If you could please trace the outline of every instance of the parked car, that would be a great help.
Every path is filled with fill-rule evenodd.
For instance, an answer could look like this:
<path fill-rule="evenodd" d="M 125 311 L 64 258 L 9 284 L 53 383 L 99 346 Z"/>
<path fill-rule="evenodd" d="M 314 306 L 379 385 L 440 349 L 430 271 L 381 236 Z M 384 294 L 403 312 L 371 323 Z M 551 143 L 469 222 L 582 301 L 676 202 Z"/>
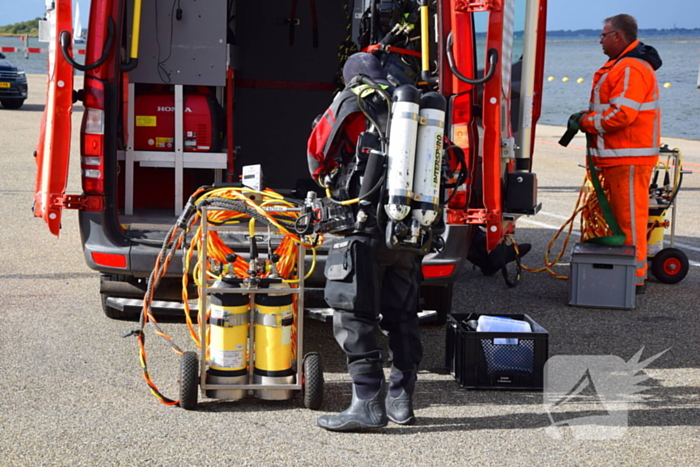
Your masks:
<path fill-rule="evenodd" d="M 11 109 L 18 109 L 22 106 L 28 95 L 28 90 L 27 79 L 23 68 L 15 65 L 6 59 L 5 55 L 0 52 L 0 103 L 4 108 Z"/>

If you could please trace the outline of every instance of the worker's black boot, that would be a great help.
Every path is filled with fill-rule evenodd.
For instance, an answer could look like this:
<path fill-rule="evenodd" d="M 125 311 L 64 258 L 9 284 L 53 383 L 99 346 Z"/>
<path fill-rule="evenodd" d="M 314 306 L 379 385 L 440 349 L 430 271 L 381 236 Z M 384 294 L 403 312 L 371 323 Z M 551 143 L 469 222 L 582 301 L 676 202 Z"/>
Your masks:
<path fill-rule="evenodd" d="M 372 397 L 368 399 L 360 399 L 357 393 L 357 386 L 353 384 L 353 393 L 351 405 L 347 410 L 338 414 L 329 414 L 319 417 L 317 421 L 318 426 L 330 431 L 356 431 L 368 429 L 379 428 L 386 426 L 388 422 L 385 406 L 385 401 L 386 391 L 383 383 L 377 393 Z"/>
<path fill-rule="evenodd" d="M 515 245 L 503 243 L 500 244 L 489 253 L 486 249 L 486 234 L 481 229 L 477 229 L 474 233 L 473 240 L 467 258 L 471 263 L 479 267 L 485 276 L 492 276 L 502 269 L 505 265 L 515 260 L 517 256 L 524 257 L 531 249 L 531 244 L 525 243 L 518 245 L 518 252 L 516 253 Z"/>
<path fill-rule="evenodd" d="M 386 409 L 388 419 L 395 423 L 402 425 L 413 425 L 416 419 L 413 410 L 413 404 L 412 397 L 415 387 L 416 376 L 415 372 L 395 372 L 390 375 L 390 384 L 389 391 L 386 398 Z"/>
<path fill-rule="evenodd" d="M 472 256 L 471 251 L 468 258 L 471 262 L 479 266 L 485 276 L 491 276 L 497 273 L 505 265 L 515 260 L 517 256 L 524 257 L 531 249 L 531 244 L 525 243 L 518 245 L 518 253 L 516 253 L 515 245 L 502 243 L 484 257 L 483 252 L 480 254 L 475 252 Z"/>

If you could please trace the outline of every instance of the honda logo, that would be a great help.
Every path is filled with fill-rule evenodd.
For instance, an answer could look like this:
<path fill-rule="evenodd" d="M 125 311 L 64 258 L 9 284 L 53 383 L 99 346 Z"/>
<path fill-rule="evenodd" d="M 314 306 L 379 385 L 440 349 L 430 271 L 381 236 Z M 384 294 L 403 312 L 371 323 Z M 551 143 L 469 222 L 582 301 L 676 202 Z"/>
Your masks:
<path fill-rule="evenodd" d="M 173 112 L 175 111 L 175 107 L 169 106 L 158 106 L 157 108 L 157 112 Z M 185 112 L 192 112 L 191 108 L 187 107 L 186 107 L 184 111 Z"/>

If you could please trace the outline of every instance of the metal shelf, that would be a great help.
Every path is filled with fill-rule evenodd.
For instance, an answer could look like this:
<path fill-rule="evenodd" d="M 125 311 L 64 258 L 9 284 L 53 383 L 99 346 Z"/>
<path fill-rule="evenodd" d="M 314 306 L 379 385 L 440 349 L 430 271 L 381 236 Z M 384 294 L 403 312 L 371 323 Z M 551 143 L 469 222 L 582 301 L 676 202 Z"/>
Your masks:
<path fill-rule="evenodd" d="M 174 215 L 179 215 L 183 208 L 183 172 L 184 168 L 209 169 L 217 169 L 214 183 L 221 182 L 222 178 L 221 170 L 227 168 L 227 154 L 221 153 L 185 152 L 183 122 L 184 101 L 182 85 L 174 85 L 174 115 L 175 119 L 174 138 L 174 147 L 172 151 L 138 151 L 134 150 L 135 114 L 135 83 L 129 82 L 129 96 L 127 112 L 127 132 L 126 151 L 118 151 L 118 158 L 125 161 L 125 184 L 124 191 L 125 195 L 124 210 L 124 215 L 133 215 L 134 171 L 134 165 L 137 161 L 143 167 L 153 167 L 174 168 Z"/>

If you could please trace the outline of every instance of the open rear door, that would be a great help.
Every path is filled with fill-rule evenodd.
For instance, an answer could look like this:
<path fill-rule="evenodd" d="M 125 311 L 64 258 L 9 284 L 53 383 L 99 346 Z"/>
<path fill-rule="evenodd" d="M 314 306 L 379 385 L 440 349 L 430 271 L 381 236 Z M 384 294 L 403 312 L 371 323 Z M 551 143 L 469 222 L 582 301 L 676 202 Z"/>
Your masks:
<path fill-rule="evenodd" d="M 510 126 L 511 76 L 514 20 L 515 16 L 515 0 L 503 0 L 499 6 L 493 6 L 490 11 L 486 46 L 490 53 L 495 53 L 498 60 L 492 78 L 484 84 L 482 121 L 484 129 L 483 136 L 483 202 L 486 209 L 487 248 L 489 252 L 503 241 L 504 232 L 503 213 L 503 190 L 505 174 L 510 170 L 506 166 L 513 166 L 514 152 L 514 142 Z"/>
<path fill-rule="evenodd" d="M 72 0 L 55 0 L 55 8 L 46 13 L 50 34 L 48 53 L 47 87 L 46 102 L 39 139 L 35 155 L 37 166 L 37 176 L 35 185 L 34 208 L 34 216 L 43 218 L 47 224 L 51 233 L 58 236 L 61 227 L 62 199 L 66 188 L 70 153 L 73 82 L 73 69 L 63 56 L 60 43 L 60 32 L 72 30 Z M 72 53 L 71 46 L 68 53 Z"/>

